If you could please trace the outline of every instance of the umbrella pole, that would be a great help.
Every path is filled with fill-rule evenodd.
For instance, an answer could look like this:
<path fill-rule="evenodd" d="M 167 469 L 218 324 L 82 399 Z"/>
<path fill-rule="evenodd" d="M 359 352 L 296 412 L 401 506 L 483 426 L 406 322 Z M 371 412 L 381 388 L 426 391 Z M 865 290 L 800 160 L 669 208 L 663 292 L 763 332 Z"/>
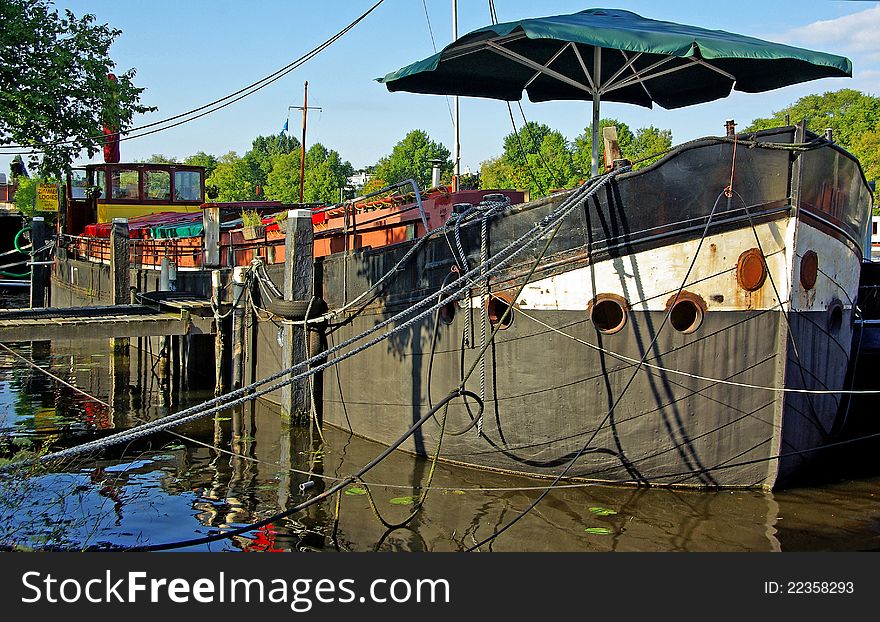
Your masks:
<path fill-rule="evenodd" d="M 601 61 L 601 48 L 597 46 L 594 49 L 594 62 L 592 88 L 592 149 L 591 176 L 595 178 L 598 174 L 599 156 L 599 136 L 600 114 L 600 97 Z"/>

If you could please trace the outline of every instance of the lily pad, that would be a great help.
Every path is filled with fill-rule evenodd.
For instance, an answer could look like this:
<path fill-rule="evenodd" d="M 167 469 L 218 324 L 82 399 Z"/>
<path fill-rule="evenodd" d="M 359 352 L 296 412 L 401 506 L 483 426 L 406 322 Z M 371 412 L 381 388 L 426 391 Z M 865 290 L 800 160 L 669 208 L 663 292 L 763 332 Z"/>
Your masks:
<path fill-rule="evenodd" d="M 589 510 L 594 514 L 598 516 L 609 516 L 616 515 L 617 511 L 608 508 L 600 507 L 590 507 Z"/>
<path fill-rule="evenodd" d="M 344 494 L 352 496 L 358 496 L 367 494 L 367 489 L 360 487 L 351 487 L 346 489 Z"/>
<path fill-rule="evenodd" d="M 589 534 L 594 535 L 610 535 L 614 533 L 611 529 L 602 527 L 593 527 L 591 528 L 586 528 L 584 531 Z"/>
<path fill-rule="evenodd" d="M 404 496 L 390 499 L 389 503 L 396 505 L 412 505 L 416 503 L 418 497 L 412 496 Z"/>

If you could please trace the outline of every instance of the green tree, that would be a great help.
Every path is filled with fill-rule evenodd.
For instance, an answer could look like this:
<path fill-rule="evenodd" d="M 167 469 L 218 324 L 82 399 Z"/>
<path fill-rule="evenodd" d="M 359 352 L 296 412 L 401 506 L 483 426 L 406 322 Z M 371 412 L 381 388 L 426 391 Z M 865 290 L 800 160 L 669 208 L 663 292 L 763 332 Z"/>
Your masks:
<path fill-rule="evenodd" d="M 318 142 L 308 150 L 306 156 L 304 201 L 331 204 L 338 202 L 340 198 L 340 189 L 345 187 L 348 177 L 354 173 L 354 169 L 350 163 L 342 160 L 340 154 L 334 150 L 329 150 Z"/>
<path fill-rule="evenodd" d="M 612 118 L 600 119 L 600 128 L 599 137 L 602 142 L 599 149 L 599 164 L 600 172 L 604 167 L 604 141 L 602 137 L 604 128 L 610 126 L 616 126 L 619 146 L 623 157 L 630 159 L 636 159 L 631 156 L 635 136 L 627 124 Z M 573 158 L 577 169 L 583 178 L 589 178 L 591 174 L 592 154 L 592 126 L 587 126 L 582 134 L 578 135 L 573 142 L 574 151 Z"/>
<path fill-rule="evenodd" d="M 286 134 L 269 136 L 257 136 L 252 142 L 252 148 L 244 154 L 244 158 L 253 171 L 257 185 L 263 187 L 267 186 L 268 176 L 272 169 L 273 156 L 282 154 L 299 153 L 301 148 L 300 142 L 296 138 Z"/>
<path fill-rule="evenodd" d="M 200 166 L 205 168 L 206 179 L 211 175 L 219 164 L 219 160 L 214 155 L 208 154 L 203 151 L 199 151 L 183 160 L 182 164 L 190 166 Z"/>
<path fill-rule="evenodd" d="M 222 157 L 210 176 L 206 181 L 206 185 L 215 187 L 217 191 L 216 201 L 220 202 L 243 201 L 253 201 L 259 198 L 256 192 L 258 181 L 251 166 L 242 158 L 238 157 L 235 152 L 231 151 Z"/>
<path fill-rule="evenodd" d="M 577 172 L 570 145 L 562 134 L 546 125 L 533 122 L 528 122 L 516 132 L 512 132 L 503 139 L 504 150 L 502 156 L 482 163 L 480 173 L 480 188 L 527 189 L 532 197 L 543 196 L 552 190 L 569 186 L 576 182 L 579 176 Z"/>
<path fill-rule="evenodd" d="M 479 176 L 481 189 L 510 189 L 525 188 L 525 183 L 518 177 L 516 167 L 504 159 L 502 155 L 485 161 L 481 163 Z"/>
<path fill-rule="evenodd" d="M 880 181 L 880 124 L 876 129 L 862 134 L 855 139 L 851 147 L 851 152 L 859 159 L 866 177 L 870 181 Z M 874 197 L 874 214 L 880 214 L 880 188 L 875 188 Z"/>
<path fill-rule="evenodd" d="M 142 161 L 143 163 L 154 164 L 177 164 L 178 160 L 173 156 L 166 156 L 162 154 L 153 154 L 148 158 Z"/>
<path fill-rule="evenodd" d="M 20 144 L 43 153 L 30 157 L 31 165 L 38 166 L 41 174 L 57 174 L 69 168 L 72 161 L 84 150 L 91 157 L 102 148 L 102 129 L 105 124 L 123 130 L 130 125 L 134 114 L 156 110 L 139 103 L 143 89 L 133 86 L 134 69 L 116 74 L 117 81 L 108 80 L 107 74 L 116 66 L 109 56 L 109 48 L 121 31 L 106 24 L 96 24 L 95 15 L 76 16 L 67 9 L 62 16 L 47 0 L 2 0 L 0 6 L 0 145 Z"/>
<path fill-rule="evenodd" d="M 332 204 L 338 202 L 341 188 L 345 186 L 348 176 L 353 175 L 353 168 L 349 162 L 343 161 L 336 150 L 329 150 L 319 143 L 315 143 L 306 153 L 305 174 L 305 183 L 303 191 L 303 201 L 309 203 L 319 203 Z M 266 185 L 266 199 L 289 203 L 297 203 L 299 198 L 300 150 L 289 153 L 275 154 L 271 159 L 271 166 Z"/>
<path fill-rule="evenodd" d="M 653 126 L 637 129 L 635 135 L 628 152 L 624 152 L 624 156 L 634 162 L 634 170 L 647 166 L 661 158 L 662 154 L 672 148 L 672 132 L 668 129 L 660 129 Z"/>
<path fill-rule="evenodd" d="M 431 160 L 438 159 L 442 161 L 441 170 L 441 176 L 451 174 L 452 168 L 449 150 L 441 144 L 431 140 L 427 133 L 421 130 L 412 130 L 398 143 L 394 147 L 391 154 L 380 159 L 377 163 L 373 172 L 373 178 L 387 182 L 383 185 L 395 183 L 411 178 L 415 179 L 422 189 L 429 187 L 432 179 L 432 167 Z"/>
<path fill-rule="evenodd" d="M 759 118 L 752 121 L 745 131 L 755 131 L 785 125 L 786 115 L 792 124 L 806 120 L 808 129 L 820 134 L 827 128 L 833 128 L 835 141 L 845 148 L 851 147 L 854 140 L 863 134 L 880 128 L 880 98 L 851 89 L 842 90 L 804 96 L 791 105 L 773 113 L 770 118 Z"/>
<path fill-rule="evenodd" d="M 271 165 L 266 184 L 266 199 L 289 203 L 298 203 L 299 196 L 300 151 L 277 154 L 271 158 Z"/>

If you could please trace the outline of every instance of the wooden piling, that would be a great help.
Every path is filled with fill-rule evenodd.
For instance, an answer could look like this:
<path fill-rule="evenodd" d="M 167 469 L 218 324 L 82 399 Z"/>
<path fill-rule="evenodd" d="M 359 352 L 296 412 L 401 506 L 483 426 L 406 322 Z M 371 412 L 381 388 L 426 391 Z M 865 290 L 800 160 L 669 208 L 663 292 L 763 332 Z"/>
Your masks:
<path fill-rule="evenodd" d="M 113 287 L 111 291 L 111 305 L 122 305 L 130 303 L 130 244 L 128 220 L 124 218 L 114 218 L 111 228 L 110 241 L 110 254 L 111 272 L 113 279 Z"/>
<path fill-rule="evenodd" d="M 50 273 L 49 266 L 42 263 L 47 260 L 48 254 L 44 249 L 48 238 L 48 229 L 43 217 L 37 216 L 32 219 L 31 226 L 31 241 L 32 245 L 31 260 L 30 308 L 40 308 L 48 306 L 49 278 Z"/>
<path fill-rule="evenodd" d="M 310 210 L 289 210 L 288 215 L 288 223 L 285 246 L 285 265 L 283 291 L 285 300 L 311 300 L 314 294 L 314 279 L 313 228 Z M 282 353 L 282 366 L 290 367 L 307 359 L 309 354 L 308 331 L 304 326 L 286 320 L 283 327 L 284 333 Z M 304 379 L 281 387 L 281 400 L 282 410 L 285 415 L 292 416 L 309 413 L 311 409 L 311 399 L 308 379 Z"/>
<path fill-rule="evenodd" d="M 114 218 L 111 226 L 110 241 L 110 255 L 111 273 L 113 281 L 113 286 L 111 290 L 111 305 L 122 305 L 129 304 L 131 300 L 130 273 L 130 240 L 128 220 L 124 218 Z M 130 340 L 126 338 L 112 338 L 111 343 L 112 356 L 123 358 L 128 362 Z"/>
<path fill-rule="evenodd" d="M 204 266 L 208 268 L 216 268 L 221 267 L 220 228 L 220 209 L 217 205 L 203 208 L 203 222 Z"/>
<path fill-rule="evenodd" d="M 213 270 L 211 274 L 212 278 L 212 299 L 214 310 L 216 327 L 215 334 L 215 396 L 219 396 L 225 392 L 223 368 L 224 355 L 225 353 L 223 323 L 220 310 L 221 300 L 221 274 L 220 270 Z"/>
<path fill-rule="evenodd" d="M 245 319 L 245 282 L 246 268 L 241 266 L 233 268 L 233 304 L 232 351 L 232 374 L 231 385 L 233 390 L 241 388 L 243 384 L 244 365 Z"/>

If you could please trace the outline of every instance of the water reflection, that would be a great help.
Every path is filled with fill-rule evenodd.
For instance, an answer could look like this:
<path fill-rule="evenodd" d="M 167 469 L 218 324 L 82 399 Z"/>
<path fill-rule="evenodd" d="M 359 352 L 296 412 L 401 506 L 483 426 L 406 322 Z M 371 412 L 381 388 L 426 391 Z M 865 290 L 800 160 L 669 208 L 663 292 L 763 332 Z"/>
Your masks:
<path fill-rule="evenodd" d="M 108 548 L 172 542 L 252 523 L 310 498 L 374 458 L 384 448 L 334 429 L 324 429 L 323 439 L 307 424 L 290 424 L 272 407 L 260 402 L 179 429 L 186 438 L 165 434 L 45 473 L 36 473 L 22 481 L 0 478 L 0 544 L 6 547 L 53 548 Z M 567 486 L 551 493 L 533 512 L 485 549 L 499 551 L 760 551 L 880 549 L 879 477 L 852 478 L 833 475 L 827 482 L 770 494 L 757 491 L 696 492 L 602 486 Z M 15 343 L 14 351 L 100 401 L 114 406 L 113 410 L 28 367 L 14 356 L 0 351 L 0 426 L 6 435 L 6 453 L 55 433 L 64 446 L 158 417 L 211 396 L 194 390 L 178 394 L 163 378 L 148 348 L 132 348 L 127 360 L 113 359 L 106 341 L 70 343 L 56 342 L 49 347 Z M 541 481 L 438 464 L 424 508 L 405 529 L 386 531 L 359 487 L 244 536 L 199 548 L 213 551 L 372 550 L 407 551 L 460 551 L 472 546 L 514 518 L 540 493 Z M 396 451 L 367 475 L 380 514 L 395 523 L 411 512 L 410 500 L 420 494 L 430 467 L 428 462 Z M 304 493 L 300 486 L 314 481 Z"/>

